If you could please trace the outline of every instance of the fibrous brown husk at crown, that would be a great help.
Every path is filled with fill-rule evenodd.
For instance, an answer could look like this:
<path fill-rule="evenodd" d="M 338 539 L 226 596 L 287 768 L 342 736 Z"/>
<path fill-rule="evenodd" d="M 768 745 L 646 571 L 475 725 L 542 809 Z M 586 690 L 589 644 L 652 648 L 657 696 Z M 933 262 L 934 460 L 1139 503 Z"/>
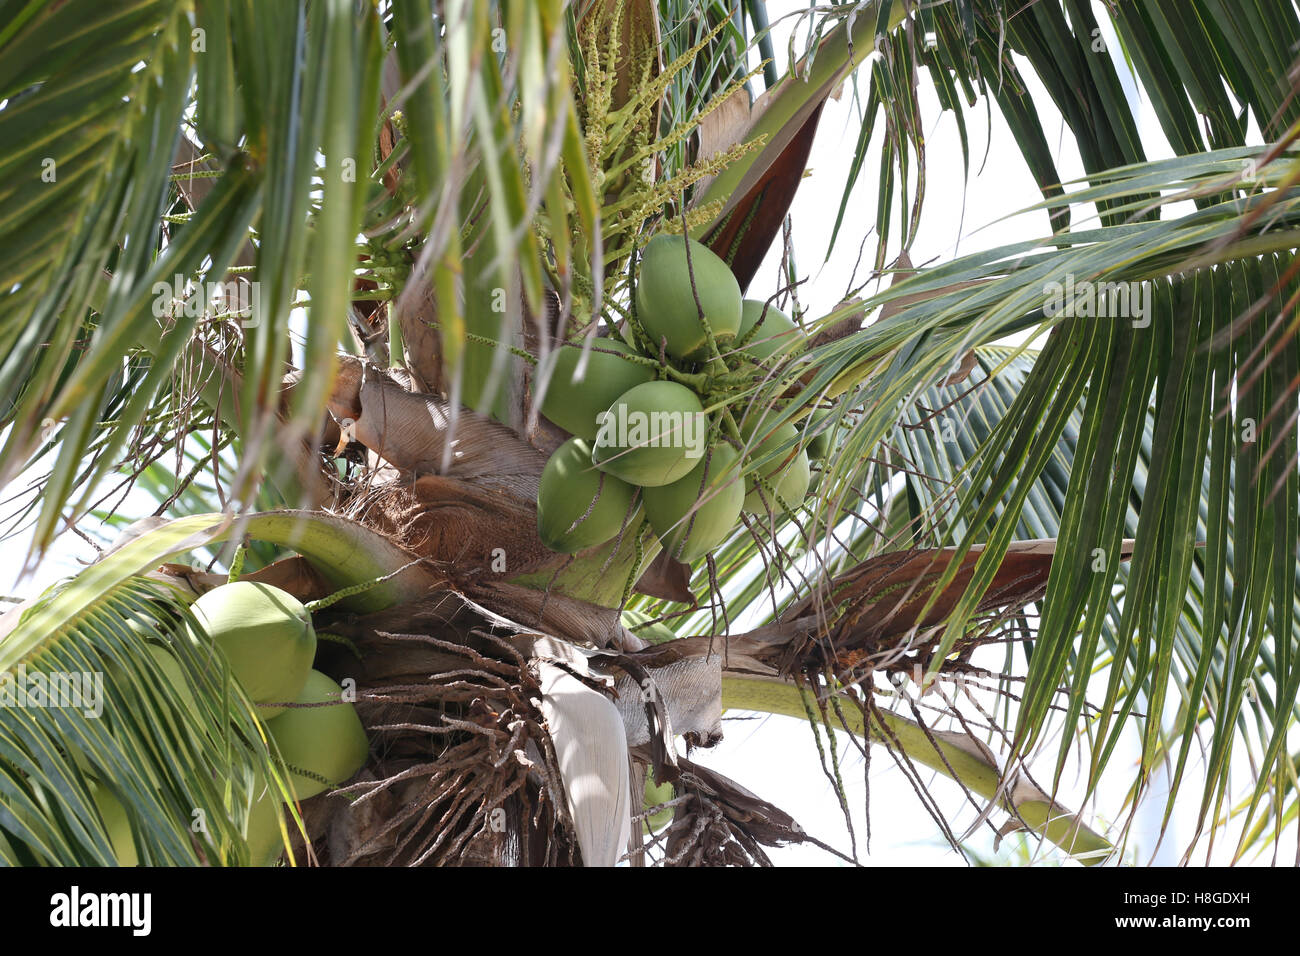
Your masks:
<path fill-rule="evenodd" d="M 511 576 L 528 573 L 558 563 L 563 559 L 545 547 L 537 535 L 535 506 L 483 488 L 475 483 L 426 474 L 413 479 L 399 479 L 377 485 L 355 498 L 347 511 L 350 516 L 383 533 L 406 549 L 452 568 L 463 578 L 488 572 L 501 554 Z"/>
<path fill-rule="evenodd" d="M 444 601 L 413 608 L 408 631 L 398 630 L 398 619 L 388 613 L 388 629 L 376 629 L 365 619 L 337 618 L 327 630 L 355 640 L 360 660 L 338 644 L 328 647 L 330 672 L 357 680 L 356 708 L 372 741 L 371 757 L 363 773 L 348 787 L 304 802 L 304 814 L 317 862 L 334 866 L 575 865 L 579 857 L 554 751 L 538 703 L 541 694 L 527 657 L 464 602 L 450 596 Z"/>
<path fill-rule="evenodd" d="M 539 478 L 547 457 L 502 424 L 464 408 L 454 414 L 450 405 L 439 397 L 412 392 L 397 370 L 382 370 L 351 359 L 343 362 L 328 406 L 334 422 L 346 422 L 352 446 L 367 449 L 373 470 L 361 479 L 343 507 L 346 514 L 390 536 L 397 543 L 423 557 L 455 567 L 462 576 L 486 572 L 502 554 L 511 576 L 534 571 L 563 559 L 543 546 L 536 531 L 536 502 Z"/>
<path fill-rule="evenodd" d="M 406 377 L 398 370 L 369 366 L 354 358 L 343 361 L 327 405 L 334 422 L 351 421 L 351 437 L 404 475 L 439 474 L 452 478 L 473 479 L 486 486 L 535 500 L 539 477 L 547 455 L 519 438 L 508 426 L 465 408 L 456 408 L 441 397 L 411 391 Z"/>
<path fill-rule="evenodd" d="M 505 582 L 521 575 L 558 568 L 571 558 L 548 550 L 538 535 L 536 506 L 539 478 L 547 457 L 502 424 L 462 408 L 453 421 L 449 404 L 437 397 L 411 392 L 397 371 L 376 369 L 351 358 L 343 362 L 329 403 L 333 421 L 345 423 L 353 447 L 365 447 L 374 467 L 347 499 L 342 511 L 348 516 L 385 535 L 444 575 L 447 581 L 476 600 L 516 620 L 566 638 L 604 646 L 617 636 L 617 614 L 585 603 L 578 609 L 570 599 L 512 588 Z M 651 568 L 641 582 L 657 595 L 694 603 L 683 569 L 661 583 Z"/>

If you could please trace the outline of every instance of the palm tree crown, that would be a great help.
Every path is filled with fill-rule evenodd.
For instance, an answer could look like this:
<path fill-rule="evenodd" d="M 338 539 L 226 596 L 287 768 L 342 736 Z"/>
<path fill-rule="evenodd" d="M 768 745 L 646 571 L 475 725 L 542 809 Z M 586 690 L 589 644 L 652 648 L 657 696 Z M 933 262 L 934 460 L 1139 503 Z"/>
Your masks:
<path fill-rule="evenodd" d="M 888 753 L 955 848 L 977 829 L 1023 830 L 1085 863 L 1123 857 L 1133 810 L 1158 771 L 1197 817 L 1193 846 L 1275 856 L 1295 836 L 1300 507 L 1297 467 L 1300 14 L 1292 0 L 1122 0 L 1105 11 L 1076 0 L 836 3 L 798 11 L 788 51 L 772 40 L 789 26 L 760 0 L 413 0 L 401 2 L 0 3 L 0 459 L 11 534 L 29 534 L 33 563 L 63 535 L 119 534 L 93 563 L 0 617 L 0 675 L 100 674 L 102 714 L 64 706 L 0 707 L 0 859 L 7 863 L 664 864 L 763 864 L 769 847 L 820 840 L 782 810 L 691 757 L 721 739 L 723 708 L 807 719 L 853 832 L 841 765 L 850 754 Z M 234 580 L 262 581 L 301 602 L 315 637 L 313 666 L 356 714 L 370 751 L 338 773 L 305 767 L 265 706 L 320 707 L 320 702 L 260 700 L 192 603 Z M 911 255 L 922 218 L 952 214 L 927 204 L 925 92 L 952 114 L 969 174 L 968 116 L 996 107 L 1038 191 L 1036 238 L 914 266 Z M 826 315 L 801 305 L 817 252 L 789 242 L 789 212 L 830 97 L 851 98 L 861 122 L 838 208 L 824 210 L 827 244 L 861 246 L 861 276 Z M 582 423 L 634 394 L 678 397 L 700 428 L 704 463 L 649 461 L 636 437 L 613 450 Z M 1132 72 L 1173 155 L 1148 159 L 1124 82 Z M 1075 813 L 1105 779 L 1133 786 L 1117 822 Z M 1062 183 L 1049 113 L 1074 142 L 1085 175 Z M 757 276 L 778 241 L 781 287 Z M 952 801 L 929 793 L 929 770 L 955 782 Z M 1125 739 L 1137 745 L 1136 773 L 1113 759 Z"/>

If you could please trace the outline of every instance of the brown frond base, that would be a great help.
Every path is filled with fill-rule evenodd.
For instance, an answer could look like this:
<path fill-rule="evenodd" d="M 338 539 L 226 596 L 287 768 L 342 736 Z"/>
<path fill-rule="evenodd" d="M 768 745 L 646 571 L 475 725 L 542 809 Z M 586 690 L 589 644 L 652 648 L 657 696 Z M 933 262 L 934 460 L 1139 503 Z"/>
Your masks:
<path fill-rule="evenodd" d="M 494 489 L 484 489 L 468 481 L 434 475 L 422 475 L 415 479 L 405 477 L 376 483 L 357 493 L 349 503 L 347 515 L 382 533 L 407 550 L 455 570 L 460 577 L 490 575 L 497 554 L 507 554 L 512 576 L 555 565 L 559 558 L 542 544 L 536 531 L 535 493 L 531 502 L 513 498 Z"/>
<path fill-rule="evenodd" d="M 763 846 L 776 847 L 808 840 L 808 836 L 788 814 L 720 774 L 679 757 L 680 777 L 674 785 L 678 794 L 672 822 L 663 833 L 648 838 L 645 846 L 646 856 L 662 855 L 658 865 L 673 867 L 702 866 L 772 866 Z"/>

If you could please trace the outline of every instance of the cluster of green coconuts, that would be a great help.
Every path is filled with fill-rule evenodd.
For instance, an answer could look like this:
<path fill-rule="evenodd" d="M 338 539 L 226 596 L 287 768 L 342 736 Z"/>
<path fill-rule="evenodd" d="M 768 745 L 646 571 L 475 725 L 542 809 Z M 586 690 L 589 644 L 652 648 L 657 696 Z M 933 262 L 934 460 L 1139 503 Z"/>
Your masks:
<path fill-rule="evenodd" d="M 790 422 L 776 424 L 774 414 L 755 407 L 737 415 L 738 405 L 731 405 L 740 435 L 726 436 L 715 404 L 719 398 L 760 378 L 803 339 L 802 330 L 786 315 L 761 301 L 743 299 L 736 279 L 725 262 L 700 243 L 678 236 L 658 235 L 647 244 L 641 260 L 635 295 L 636 317 L 643 334 L 595 338 L 583 364 L 583 346 L 568 343 L 555 350 L 550 381 L 541 405 L 542 414 L 574 435 L 553 453 L 542 473 L 538 497 L 538 530 L 543 543 L 556 552 L 571 554 L 608 542 L 632 522 L 639 507 L 668 553 L 687 564 L 717 548 L 737 526 L 742 510 L 758 514 L 797 508 L 807 494 L 811 478 L 810 459 L 826 456 L 824 432 L 801 448 L 799 430 Z M 707 338 L 711 331 L 726 369 L 720 369 Z M 702 430 L 706 437 L 702 455 L 689 441 Z"/>
<path fill-rule="evenodd" d="M 190 607 L 201 634 L 187 627 L 185 638 L 206 645 L 215 645 L 224 653 L 232 675 L 254 705 L 282 762 L 286 780 L 296 800 L 304 800 L 348 780 L 363 766 L 369 751 L 368 739 L 355 709 L 334 679 L 312 668 L 318 640 L 307 608 L 289 593 L 267 584 L 235 581 L 204 593 Z M 261 780 L 248 818 L 247 837 L 255 866 L 273 863 L 282 848 L 279 823 L 282 813 L 279 791 Z M 120 864 L 131 867 L 139 862 L 124 806 L 105 788 L 97 785 L 93 793 Z M 194 699 L 177 658 L 164 647 L 151 643 L 148 649 L 179 697 L 194 707 Z"/>

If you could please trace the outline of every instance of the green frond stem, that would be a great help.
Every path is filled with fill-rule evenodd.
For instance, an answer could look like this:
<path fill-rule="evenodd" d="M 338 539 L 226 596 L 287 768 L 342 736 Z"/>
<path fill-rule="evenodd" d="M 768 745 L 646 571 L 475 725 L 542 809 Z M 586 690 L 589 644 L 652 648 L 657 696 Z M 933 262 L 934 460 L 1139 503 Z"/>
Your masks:
<path fill-rule="evenodd" d="M 860 709 L 845 708 L 842 717 L 851 733 L 863 739 L 902 748 L 908 758 L 960 783 L 967 791 L 997 803 L 1029 827 L 1089 866 L 1103 861 L 1114 847 L 1063 806 L 1040 796 L 1017 799 L 1014 788 L 1008 794 L 1000 770 L 975 742 L 960 746 L 955 735 L 926 730 L 910 720 L 883 710 L 876 711 L 884 727 L 874 727 L 868 735 Z M 807 707 L 798 686 L 775 679 L 724 675 L 722 681 L 722 708 L 772 714 L 822 722 L 816 711 Z"/>

